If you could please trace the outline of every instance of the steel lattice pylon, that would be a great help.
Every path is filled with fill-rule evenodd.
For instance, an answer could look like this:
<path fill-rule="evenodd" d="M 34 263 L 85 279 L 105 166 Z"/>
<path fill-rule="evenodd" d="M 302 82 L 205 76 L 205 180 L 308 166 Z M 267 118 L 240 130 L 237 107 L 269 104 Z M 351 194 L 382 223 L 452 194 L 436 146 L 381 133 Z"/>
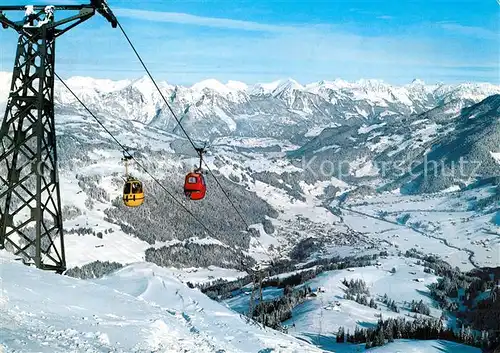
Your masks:
<path fill-rule="evenodd" d="M 66 269 L 61 202 L 57 166 L 56 138 L 54 116 L 54 94 L 55 38 L 91 17 L 97 10 L 107 18 L 116 28 L 116 20 L 103 1 L 94 1 L 89 5 L 17 7 L 0 6 L 0 21 L 5 28 L 10 27 L 18 32 L 19 36 L 10 92 L 6 110 L 0 129 L 0 249 L 5 248 L 20 256 L 25 263 L 34 263 L 37 267 L 62 273 Z M 2 12 L 8 10 L 26 10 L 24 20 L 20 22 L 13 22 L 7 19 Z M 53 21 L 55 9 L 66 10 L 79 10 L 78 14 L 57 22 Z M 66 24 L 62 30 L 58 27 Z"/>

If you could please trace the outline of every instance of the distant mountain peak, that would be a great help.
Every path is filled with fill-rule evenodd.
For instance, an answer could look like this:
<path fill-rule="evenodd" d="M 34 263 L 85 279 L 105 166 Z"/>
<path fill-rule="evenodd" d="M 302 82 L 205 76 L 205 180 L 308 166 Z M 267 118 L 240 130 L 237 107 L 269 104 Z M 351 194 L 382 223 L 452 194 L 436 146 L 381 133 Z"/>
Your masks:
<path fill-rule="evenodd" d="M 359 79 L 356 83 L 363 86 L 370 86 L 375 87 L 389 85 L 380 79 L 366 79 L 362 78 L 364 79 Z"/>
<path fill-rule="evenodd" d="M 179 114 L 190 107 L 185 124 L 190 125 L 194 135 L 204 136 L 208 134 L 216 136 L 234 132 L 237 125 L 246 133 L 269 136 L 269 124 L 284 126 L 293 121 L 293 126 L 308 130 L 317 126 L 329 126 L 333 122 L 342 124 L 343 120 L 381 118 L 397 115 L 418 114 L 438 106 L 454 102 L 453 110 L 476 103 L 489 96 L 500 93 L 500 86 L 482 83 L 470 83 L 447 85 L 428 85 L 419 80 L 413 80 L 412 84 L 392 85 L 381 80 L 367 79 L 351 82 L 338 78 L 303 85 L 291 77 L 283 79 L 249 86 L 240 81 L 228 81 L 224 83 L 212 78 L 187 86 L 170 85 L 165 82 L 157 81 L 162 92 Z M 76 76 L 66 80 L 75 93 L 85 101 L 93 104 L 95 109 L 109 115 L 121 117 L 164 128 L 170 128 L 171 116 L 150 78 L 146 76 L 133 80 L 115 81 Z M 56 81 L 55 102 L 69 108 L 77 104 L 74 98 L 60 83 Z M 12 73 L 0 72 L 0 108 L 5 107 L 10 89 L 9 81 Z M 284 130 L 277 129 L 272 135 L 284 134 Z M 256 123 L 262 119 L 263 123 Z"/>
<path fill-rule="evenodd" d="M 420 85 L 425 86 L 425 82 L 424 81 L 417 78 L 416 78 L 412 80 L 411 85 Z"/>
<path fill-rule="evenodd" d="M 219 81 L 215 79 L 207 79 L 196 83 L 190 87 L 192 90 L 197 91 L 201 91 L 205 89 L 208 89 L 213 90 L 217 92 L 226 94 L 230 92 L 231 90 L 225 85 Z"/>
<path fill-rule="evenodd" d="M 302 90 L 305 88 L 295 80 L 291 78 L 287 78 L 289 79 L 279 81 L 279 83 L 275 89 L 273 90 L 272 94 L 276 96 L 288 91 L 297 90 Z"/>
<path fill-rule="evenodd" d="M 127 86 L 134 82 L 130 80 L 125 80 L 115 81 L 108 79 L 98 79 L 86 76 L 73 76 L 65 81 L 70 88 L 78 88 L 91 89 L 96 91 L 105 92 L 110 92 L 122 89 Z"/>
<path fill-rule="evenodd" d="M 229 80 L 226 85 L 229 88 L 235 90 L 242 91 L 246 91 L 248 90 L 248 86 L 246 83 L 239 81 L 237 81 Z"/>

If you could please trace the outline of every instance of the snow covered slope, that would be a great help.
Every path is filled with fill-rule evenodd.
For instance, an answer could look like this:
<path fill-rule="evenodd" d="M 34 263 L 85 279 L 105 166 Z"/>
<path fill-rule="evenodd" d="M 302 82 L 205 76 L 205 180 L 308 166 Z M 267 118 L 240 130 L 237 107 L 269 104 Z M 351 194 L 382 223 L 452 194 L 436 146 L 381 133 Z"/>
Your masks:
<path fill-rule="evenodd" d="M 45 339 L 62 351 L 82 349 L 97 351 L 113 346 L 119 352 L 191 349 L 195 351 L 259 351 L 306 352 L 314 348 L 287 336 L 247 324 L 245 319 L 186 287 L 179 279 L 201 282 L 220 277 L 234 278 L 246 271 L 239 258 L 262 260 L 289 255 L 291 250 L 307 237 L 316 238 L 323 247 L 311 256 L 327 256 L 333 253 L 358 254 L 384 249 L 392 255 L 413 248 L 438 255 L 464 271 L 480 265 L 498 265 L 499 244 L 498 187 L 475 185 L 473 180 L 446 180 L 434 184 L 439 192 L 416 187 L 415 195 L 403 195 L 397 190 L 410 180 L 400 180 L 394 169 L 394 161 L 407 165 L 435 150 L 442 158 L 468 156 L 482 160 L 486 177 L 498 172 L 498 137 L 499 87 L 487 84 L 444 86 L 427 85 L 417 81 L 400 88 L 371 80 L 350 83 L 339 80 L 302 85 L 290 79 L 252 87 L 236 82 L 225 84 L 210 79 L 186 88 L 164 83 L 160 85 L 189 132 L 199 140 L 210 140 L 212 145 L 206 160 L 250 226 L 246 227 L 211 177 L 207 177 L 208 192 L 205 200 L 195 203 L 184 200 L 182 190 L 183 177 L 196 161 L 190 145 L 179 132 L 157 92 L 147 79 L 116 82 L 77 77 L 67 81 L 120 142 L 132 148 L 137 159 L 174 195 L 214 233 L 208 233 L 171 199 L 169 195 L 135 165 L 132 172 L 145 181 L 146 201 L 140 209 L 125 209 L 120 200 L 122 181 L 121 151 L 99 125 L 59 85 L 56 89 L 56 126 L 68 268 L 98 260 L 132 264 L 111 276 L 91 283 L 44 273 L 9 262 L 0 265 L 2 319 L 0 337 L 5 337 L 7 347 L 55 351 L 41 344 Z M 384 292 L 404 300 L 424 298 L 425 284 L 435 276 L 422 274 L 423 282 L 413 282 L 405 272 L 388 275 L 386 267 L 359 269 L 359 276 L 371 283 L 374 296 Z M 342 303 L 345 312 L 329 311 L 331 334 L 338 325 L 373 324 L 375 312 L 352 302 Z M 302 158 L 317 160 L 311 166 L 316 173 L 325 162 L 348 162 L 348 175 L 315 175 L 306 170 Z M 302 333 L 318 335 L 307 330 L 324 306 L 316 301 L 307 302 L 297 316 L 303 320 Z M 337 277 L 318 277 L 330 290 L 327 300 L 337 300 L 342 293 Z M 7 97 L 9 75 L 0 75 L 0 96 Z M 393 348 L 406 347 L 410 352 L 415 345 L 396 342 Z M 407 273 L 411 264 L 398 264 Z M 405 288 L 398 287 L 393 280 L 408 284 Z M 383 163 L 393 165 L 384 174 Z M 137 262 L 146 260 L 165 267 Z M 436 342 L 436 347 L 452 347 Z"/>
<path fill-rule="evenodd" d="M 354 184 L 366 184 L 390 191 L 403 186 L 405 193 L 423 193 L 443 190 L 455 185 L 468 185 L 479 177 L 490 177 L 499 175 L 500 169 L 495 157 L 498 152 L 500 135 L 500 95 L 496 94 L 488 97 L 476 104 L 464 107 L 465 101 L 447 103 L 421 114 L 409 115 L 387 118 L 376 121 L 347 124 L 323 129 L 321 133 L 294 151 L 289 151 L 288 155 L 299 163 L 307 165 L 310 174 L 318 178 L 334 176 Z"/>
<path fill-rule="evenodd" d="M 369 350 L 370 353 L 437 353 L 446 352 L 469 353 L 480 353 L 481 349 L 452 342 L 439 340 L 418 341 L 406 340 L 399 340 L 382 347 L 377 347 Z M 336 352 L 340 353 L 347 352 L 340 349 L 340 346 L 335 348 L 339 348 Z"/>
<path fill-rule="evenodd" d="M 431 307 L 431 316 L 440 318 L 441 310 L 433 308 L 433 301 L 429 298 L 427 285 L 436 281 L 436 276 L 422 272 L 424 267 L 415 265 L 415 260 L 395 257 L 379 261 L 381 266 L 372 266 L 343 270 L 325 272 L 316 278 L 305 283 L 314 288 L 322 287 L 324 293 L 317 293 L 318 297 L 312 299 L 294 309 L 293 318 L 283 323 L 288 326 L 296 324 L 292 330 L 294 334 L 305 338 L 317 335 L 334 336 L 341 325 L 353 332 L 357 325 L 364 327 L 375 326 L 378 320 L 377 315 L 382 314 L 384 319 L 407 315 L 411 312 L 405 306 L 403 302 L 422 301 Z M 342 283 L 344 278 L 348 280 L 363 280 L 367 285 L 370 294 L 368 299 L 373 298 L 378 305 L 378 309 L 359 304 L 352 300 L 343 299 L 346 287 Z M 391 312 L 381 301 L 385 293 L 401 309 L 400 313 Z M 394 267 L 396 273 L 390 273 Z"/>
<path fill-rule="evenodd" d="M 0 343 L 6 352 L 99 352 L 108 351 L 129 353 L 138 352 L 298 352 L 320 352 L 320 350 L 290 336 L 247 322 L 245 318 L 212 301 L 198 291 L 191 289 L 176 279 L 166 270 L 151 264 L 137 264 L 129 266 L 106 278 L 92 282 L 83 281 L 42 271 L 17 263 L 2 251 L 0 258 Z"/>
<path fill-rule="evenodd" d="M 336 343 L 335 337 L 341 325 L 346 331 L 354 332 L 355 327 L 366 328 L 375 327 L 380 317 L 386 320 L 390 318 L 401 318 L 412 321 L 415 314 L 410 311 L 410 301 L 422 302 L 430 308 L 430 317 L 439 318 L 442 312 L 430 297 L 427 286 L 438 279 L 434 274 L 424 272 L 424 266 L 418 265 L 415 259 L 400 257 L 389 257 L 378 261 L 377 266 L 360 267 L 324 272 L 317 277 L 304 283 L 315 291 L 315 295 L 293 309 L 292 318 L 283 323 L 289 334 L 322 348 L 330 352 L 351 353 L 365 351 L 365 345 L 342 343 Z M 381 347 L 373 348 L 366 352 L 394 353 L 399 352 L 437 353 L 456 348 L 456 352 L 480 353 L 480 349 L 445 341 L 417 341 L 400 339 Z M 342 283 L 344 279 L 349 280 L 361 280 L 365 282 L 369 291 L 368 300 L 373 299 L 378 308 L 372 308 L 344 298 L 347 287 Z M 240 294 L 224 301 L 237 312 L 248 310 L 248 295 Z M 264 301 L 282 296 L 283 288 L 268 287 L 263 290 Z M 399 312 L 392 311 L 383 301 L 384 295 L 398 307 Z"/>

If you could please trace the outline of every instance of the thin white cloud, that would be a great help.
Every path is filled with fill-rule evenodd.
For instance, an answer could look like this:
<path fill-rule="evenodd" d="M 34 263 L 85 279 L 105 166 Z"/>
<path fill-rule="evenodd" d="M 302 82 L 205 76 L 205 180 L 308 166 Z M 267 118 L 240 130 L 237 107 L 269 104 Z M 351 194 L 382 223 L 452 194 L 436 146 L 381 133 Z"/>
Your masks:
<path fill-rule="evenodd" d="M 221 80 L 235 79 L 250 82 L 270 80 L 281 77 L 292 77 L 305 81 L 309 81 L 339 77 L 347 79 L 366 77 L 379 77 L 404 81 L 411 80 L 412 76 L 430 79 L 455 76 L 470 79 L 498 81 L 498 46 L 484 45 L 479 49 L 468 41 L 451 41 L 438 36 L 430 36 L 428 30 L 446 30 L 464 31 L 471 35 L 491 35 L 490 30 L 479 31 L 450 22 L 419 24 L 400 33 L 376 36 L 356 34 L 356 24 L 339 26 L 298 24 L 288 25 L 267 24 L 248 21 L 197 16 L 181 13 L 147 11 L 124 8 L 113 8 L 117 16 L 137 19 L 129 24 L 134 41 L 154 71 L 162 74 L 169 80 L 178 81 L 187 80 L 194 82 L 211 76 Z M 66 44 L 65 52 L 79 53 L 78 57 L 71 56 L 74 65 L 101 67 L 110 71 L 135 70 L 137 63 L 129 51 L 123 51 L 119 45 L 120 33 L 113 31 L 101 32 L 98 27 L 75 32 L 75 38 Z M 227 29 L 208 36 L 201 36 L 188 30 L 183 26 L 175 26 L 167 36 L 162 30 L 167 23 Z M 5 42 L 15 43 L 14 32 L 0 31 L 0 63 Z M 96 36 L 93 51 L 80 51 L 87 42 L 89 36 Z M 234 30 L 253 31 L 252 35 L 234 36 Z M 8 53 L 15 53 L 15 44 Z M 116 67 L 116 62 L 120 62 L 120 68 Z"/>
<path fill-rule="evenodd" d="M 481 38 L 486 39 L 494 39 L 498 40 L 500 37 L 500 33 L 481 27 L 467 26 L 455 23 L 445 22 L 441 22 L 440 27 L 445 30 L 468 36 L 472 36 Z"/>
<path fill-rule="evenodd" d="M 382 16 L 377 16 L 377 19 L 390 20 L 394 19 L 394 17 L 389 15 L 380 15 Z"/>
<path fill-rule="evenodd" d="M 180 49 L 169 53 L 169 61 L 174 62 L 183 62 L 187 57 L 191 61 L 200 61 L 209 65 L 231 68 L 235 67 L 239 70 L 280 70 L 285 69 L 291 72 L 302 72 L 312 67 L 325 72 L 345 72 L 349 70 L 362 72 L 379 69 L 388 72 L 400 67 L 403 71 L 426 70 L 434 68 L 464 70 L 485 70 L 490 73 L 496 69 L 491 54 L 479 56 L 474 55 L 466 56 L 462 54 L 463 48 L 449 47 L 438 40 L 404 36 L 364 36 L 335 31 L 319 31 L 315 29 L 308 29 L 298 33 L 275 33 L 269 36 L 247 36 L 236 39 L 222 35 L 200 38 L 193 36 L 165 40 L 155 45 L 155 53 L 162 53 L 173 47 Z"/>
<path fill-rule="evenodd" d="M 229 29 L 237 29 L 251 31 L 280 32 L 295 30 L 299 29 L 291 26 L 285 26 L 266 24 L 256 22 L 221 18 L 207 17 L 198 16 L 184 13 L 169 12 L 142 10 L 123 8 L 115 8 L 113 10 L 116 15 L 131 18 L 150 21 L 182 24 L 220 28 Z"/>

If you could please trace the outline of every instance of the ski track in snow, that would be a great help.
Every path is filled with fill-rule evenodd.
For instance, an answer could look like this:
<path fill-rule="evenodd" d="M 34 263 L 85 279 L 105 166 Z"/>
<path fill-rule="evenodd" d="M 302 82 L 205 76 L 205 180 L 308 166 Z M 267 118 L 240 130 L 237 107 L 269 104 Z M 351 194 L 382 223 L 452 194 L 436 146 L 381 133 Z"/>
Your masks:
<path fill-rule="evenodd" d="M 126 267 L 107 277 L 91 281 L 85 281 L 38 270 L 13 261 L 3 250 L 0 254 L 0 311 L 2 319 L 0 323 L 0 343 L 4 345 L 6 352 L 126 352 L 257 352 L 267 349 L 274 352 L 320 352 L 316 348 L 291 337 L 253 323 L 249 324 L 240 315 L 213 301 L 197 290 L 191 289 L 170 275 L 168 270 L 148 263 L 140 263 Z"/>

